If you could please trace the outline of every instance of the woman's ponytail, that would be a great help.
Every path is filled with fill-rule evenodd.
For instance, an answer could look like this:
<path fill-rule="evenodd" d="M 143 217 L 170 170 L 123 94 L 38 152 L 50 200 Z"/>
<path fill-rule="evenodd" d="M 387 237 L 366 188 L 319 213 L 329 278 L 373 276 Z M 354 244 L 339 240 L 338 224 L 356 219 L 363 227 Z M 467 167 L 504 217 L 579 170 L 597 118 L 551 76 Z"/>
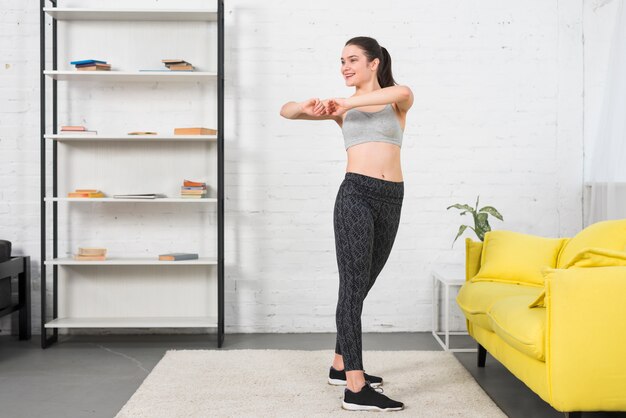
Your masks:
<path fill-rule="evenodd" d="M 382 88 L 392 86 L 397 84 L 393 78 L 391 64 L 391 58 L 385 47 L 381 47 L 381 61 L 377 73 L 378 82 Z"/>

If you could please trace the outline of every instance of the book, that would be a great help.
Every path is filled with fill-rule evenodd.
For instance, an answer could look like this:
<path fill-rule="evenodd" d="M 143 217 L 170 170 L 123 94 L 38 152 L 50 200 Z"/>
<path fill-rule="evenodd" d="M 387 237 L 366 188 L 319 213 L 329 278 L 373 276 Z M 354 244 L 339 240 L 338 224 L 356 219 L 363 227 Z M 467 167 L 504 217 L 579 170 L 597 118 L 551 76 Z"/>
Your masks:
<path fill-rule="evenodd" d="M 190 70 L 194 70 L 194 67 L 191 65 L 173 65 L 168 67 L 171 71 L 179 71 Z"/>
<path fill-rule="evenodd" d="M 77 68 L 77 71 L 109 71 L 111 70 L 107 68 L 91 67 L 83 67 L 81 68 Z"/>
<path fill-rule="evenodd" d="M 85 64 L 76 64 L 75 67 L 78 68 L 93 66 L 101 67 L 105 67 L 110 68 L 111 66 L 111 64 L 105 63 L 87 63 Z"/>
<path fill-rule="evenodd" d="M 196 182 L 188 180 L 184 180 L 184 182 L 183 186 L 190 187 L 197 187 L 206 186 L 206 183 L 204 182 Z"/>
<path fill-rule="evenodd" d="M 182 189 L 181 194 L 186 195 L 202 195 L 206 194 L 206 189 L 202 189 L 198 190 L 183 190 Z"/>
<path fill-rule="evenodd" d="M 197 253 L 169 253 L 167 254 L 160 254 L 158 259 L 162 261 L 169 261 L 188 260 L 197 259 L 199 258 Z"/>
<path fill-rule="evenodd" d="M 109 64 L 96 64 L 94 65 L 76 66 L 77 71 L 110 71 L 111 67 Z"/>
<path fill-rule="evenodd" d="M 65 126 L 61 126 L 60 133 L 60 134 L 67 135 L 93 135 L 97 134 L 97 131 L 87 130 L 86 126 L 72 125 L 63 125 Z"/>
<path fill-rule="evenodd" d="M 67 197 L 72 198 L 102 198 L 106 196 L 101 192 L 99 191 L 91 192 L 93 191 L 83 192 L 76 191 L 74 192 L 68 192 L 68 193 Z"/>
<path fill-rule="evenodd" d="M 97 256 L 81 255 L 77 254 L 73 256 L 75 260 L 84 261 L 102 261 L 106 260 L 106 256 L 102 255 L 101 256 Z"/>
<path fill-rule="evenodd" d="M 174 135 L 216 135 L 218 130 L 201 127 L 192 127 L 188 128 L 174 128 Z"/>
<path fill-rule="evenodd" d="M 167 197 L 163 194 L 157 193 L 147 193 L 145 194 L 117 194 L 113 196 L 113 198 L 117 198 L 144 199 L 151 199 Z"/>
<path fill-rule="evenodd" d="M 90 59 L 85 60 L 71 61 L 70 64 L 73 65 L 93 64 L 97 63 L 106 64 L 106 61 Z"/>
<path fill-rule="evenodd" d="M 106 255 L 107 250 L 106 248 L 92 247 L 79 247 L 79 250 L 78 255 L 89 256 L 101 256 Z"/>
<path fill-rule="evenodd" d="M 191 64 L 186 61 L 181 59 L 162 59 L 161 61 L 167 66 L 174 65 L 189 64 Z"/>
<path fill-rule="evenodd" d="M 186 199 L 199 199 L 206 198 L 206 195 L 181 195 L 181 198 Z"/>
<path fill-rule="evenodd" d="M 205 190 L 207 189 L 206 185 L 202 186 L 181 186 L 181 189 L 184 190 Z"/>
<path fill-rule="evenodd" d="M 71 126 L 67 125 L 65 126 L 61 126 L 61 131 L 85 131 L 87 127 L 83 126 Z"/>
<path fill-rule="evenodd" d="M 193 65 L 185 60 L 179 59 L 162 59 L 162 61 L 167 68 L 171 71 L 193 71 L 194 69 Z"/>

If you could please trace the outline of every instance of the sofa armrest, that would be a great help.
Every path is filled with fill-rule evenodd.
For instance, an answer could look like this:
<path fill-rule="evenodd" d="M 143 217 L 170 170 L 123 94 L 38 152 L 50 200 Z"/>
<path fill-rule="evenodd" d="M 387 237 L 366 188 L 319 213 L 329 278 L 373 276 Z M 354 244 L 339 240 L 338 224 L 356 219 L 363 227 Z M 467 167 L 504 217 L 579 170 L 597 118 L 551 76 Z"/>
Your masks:
<path fill-rule="evenodd" d="M 557 410 L 565 411 L 614 410 L 626 410 L 626 324 L 626 267 L 622 266 L 560 269 L 550 269 L 545 275 L 546 301 L 546 358 L 547 374 L 551 403 Z"/>
<path fill-rule="evenodd" d="M 474 241 L 470 238 L 468 236 L 465 240 L 466 261 L 465 265 L 466 271 L 466 281 L 468 281 L 477 274 L 480 269 L 481 265 L 481 260 L 483 241 Z"/>

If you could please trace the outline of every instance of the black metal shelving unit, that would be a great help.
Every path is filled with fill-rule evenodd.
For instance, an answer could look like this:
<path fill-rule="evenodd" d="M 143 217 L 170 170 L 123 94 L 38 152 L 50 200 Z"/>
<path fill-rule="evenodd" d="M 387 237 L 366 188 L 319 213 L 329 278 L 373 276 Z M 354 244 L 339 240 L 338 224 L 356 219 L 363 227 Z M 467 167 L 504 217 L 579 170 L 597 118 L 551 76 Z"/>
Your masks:
<path fill-rule="evenodd" d="M 58 341 L 58 327 L 52 328 L 52 335 L 48 335 L 47 326 L 47 270 L 46 265 L 47 243 L 46 172 L 46 102 L 47 98 L 46 81 L 46 44 L 47 18 L 51 19 L 52 59 L 52 72 L 57 70 L 57 19 L 53 13 L 47 17 L 45 0 L 40 0 L 40 149 L 41 247 L 41 347 L 47 348 Z M 224 147 L 224 0 L 215 0 L 217 4 L 217 73 L 215 79 L 217 83 L 217 202 L 217 255 L 216 259 L 217 269 L 217 285 L 218 303 L 216 328 L 217 332 L 217 347 L 222 348 L 224 338 Z M 54 200 L 52 204 L 52 228 L 53 259 L 58 258 L 58 201 Z M 52 264 L 52 319 L 58 318 L 58 264 Z M 58 99 L 57 78 L 52 77 L 52 134 L 57 135 L 58 117 Z M 58 197 L 57 158 L 57 141 L 54 139 L 52 147 L 52 198 Z M 57 0 L 49 0 L 52 8 L 58 8 Z"/>

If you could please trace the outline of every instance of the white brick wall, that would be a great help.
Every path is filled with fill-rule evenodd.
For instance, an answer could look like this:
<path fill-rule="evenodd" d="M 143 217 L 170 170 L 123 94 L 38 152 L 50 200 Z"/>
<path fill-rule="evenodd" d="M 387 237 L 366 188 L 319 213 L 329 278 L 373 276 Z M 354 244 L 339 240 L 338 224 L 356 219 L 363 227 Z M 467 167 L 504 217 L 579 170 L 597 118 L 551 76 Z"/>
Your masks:
<path fill-rule="evenodd" d="M 494 205 L 504 216 L 505 222 L 492 221 L 492 227 L 554 237 L 574 235 L 582 225 L 583 123 L 596 109 L 583 106 L 583 86 L 596 87 L 603 70 L 591 60 L 608 30 L 611 6 L 597 8 L 596 1 L 434 1 L 390 1 L 383 7 L 375 1 L 313 2 L 226 0 L 226 203 L 226 332 L 334 332 L 338 282 L 332 222 L 334 200 L 345 171 L 346 157 L 340 130 L 333 121 L 290 121 L 279 117 L 280 106 L 288 100 L 351 95 L 353 91 L 345 87 L 339 73 L 341 51 L 346 40 L 357 35 L 372 35 L 391 52 L 395 80 L 412 88 L 416 101 L 408 116 L 402 155 L 405 191 L 402 219 L 394 248 L 363 309 L 363 331 L 424 331 L 431 328 L 430 270 L 447 263 L 463 263 L 463 237 L 450 247 L 459 225 L 471 220 L 445 208 L 453 203 L 474 203 L 479 193 L 482 205 Z M 33 333 L 39 333 L 39 70 L 38 3 L 2 0 L 0 14 L 0 48 L 4 62 L 0 65 L 0 236 L 14 243 L 14 254 L 32 255 Z M 116 106 L 95 111 L 76 106 L 66 112 L 78 123 L 108 121 L 119 131 L 131 130 Z M 154 240 L 172 230 L 158 219 L 175 224 L 177 216 L 167 207 L 151 210 L 140 235 Z M 152 104 L 146 120 L 168 129 L 178 123 L 147 91 L 144 98 Z M 119 240 L 120 231 L 99 230 L 99 240 Z M 113 93 L 94 85 L 92 95 L 104 100 Z M 125 42 L 117 31 L 106 31 L 110 42 Z M 9 318 L 0 319 L 2 333 L 9 332 Z M 61 244 L 60 253 L 73 249 L 76 241 Z M 134 250 L 158 251 L 137 241 Z M 184 31 L 176 29 L 177 40 L 186 45 Z M 90 95 L 73 94 L 87 105 Z M 142 104 L 140 88 L 131 98 Z M 157 7 L 175 7 L 179 4 L 159 2 Z M 464 322 L 456 315 L 455 327 L 462 327 Z M 97 31 L 89 40 L 98 47 Z M 131 223 L 140 221 L 130 215 L 123 220 Z M 153 6 L 148 0 L 132 4 Z M 201 115 L 212 115 L 210 105 Z"/>

